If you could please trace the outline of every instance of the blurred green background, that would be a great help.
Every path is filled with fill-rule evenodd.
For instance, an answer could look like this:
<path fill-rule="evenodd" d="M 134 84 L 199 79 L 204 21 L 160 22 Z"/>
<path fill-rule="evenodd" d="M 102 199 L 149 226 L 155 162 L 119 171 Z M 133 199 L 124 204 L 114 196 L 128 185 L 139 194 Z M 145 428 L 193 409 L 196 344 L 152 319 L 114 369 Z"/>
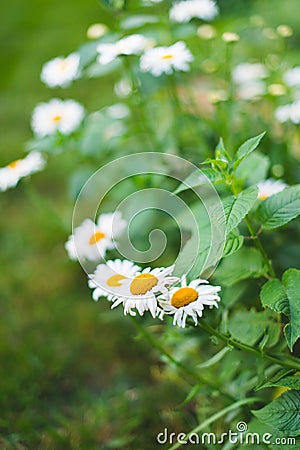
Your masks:
<path fill-rule="evenodd" d="M 156 447 L 155 435 L 169 424 L 180 429 L 190 429 L 197 423 L 192 411 L 176 409 L 185 396 L 181 385 L 175 376 L 160 376 L 161 368 L 157 355 L 144 340 L 136 339 L 136 330 L 130 319 L 124 320 L 121 310 L 111 314 L 107 303 L 96 304 L 91 299 L 91 294 L 86 285 L 86 277 L 79 266 L 68 261 L 63 244 L 70 231 L 73 201 L 66 202 L 63 193 L 68 189 L 64 174 L 74 164 L 71 153 L 52 158 L 45 172 L 34 176 L 29 182 L 25 181 L 17 188 L 0 195 L 1 220 L 0 225 L 0 448 L 7 449 L 141 449 L 152 449 Z M 36 0 L 16 0 L 12 2 L 1 2 L 1 75 L 0 90 L 1 144 L 0 167 L 23 155 L 24 142 L 31 138 L 30 115 L 36 104 L 56 96 L 76 99 L 84 104 L 89 111 L 112 102 L 109 80 L 98 79 L 82 81 L 66 91 L 50 91 L 38 80 L 42 64 L 55 56 L 68 54 L 85 40 L 88 26 L 96 22 L 112 23 L 112 16 L 95 0 L 72 0 L 44 2 Z M 225 1 L 221 3 L 227 22 L 233 26 L 242 16 L 246 27 L 250 13 L 264 13 L 275 26 L 285 21 L 293 27 L 298 19 L 293 8 L 297 7 L 297 1 L 287 3 L 276 1 Z"/>

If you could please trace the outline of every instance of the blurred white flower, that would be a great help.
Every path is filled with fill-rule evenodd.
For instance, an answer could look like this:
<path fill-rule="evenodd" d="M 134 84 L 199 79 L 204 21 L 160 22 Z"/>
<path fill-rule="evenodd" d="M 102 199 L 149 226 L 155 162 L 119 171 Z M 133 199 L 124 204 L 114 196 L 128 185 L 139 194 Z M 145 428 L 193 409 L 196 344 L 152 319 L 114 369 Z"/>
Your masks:
<path fill-rule="evenodd" d="M 285 183 L 280 180 L 275 180 L 271 178 L 270 179 L 262 181 L 257 185 L 259 190 L 258 193 L 258 199 L 262 200 L 266 199 L 272 195 L 282 191 L 283 190 L 288 186 Z"/>
<path fill-rule="evenodd" d="M 43 65 L 41 73 L 41 79 L 47 86 L 51 88 L 60 87 L 66 87 L 70 85 L 72 81 L 78 78 L 80 74 L 79 67 L 80 61 L 80 57 L 78 53 L 73 53 L 66 57 L 57 57 L 49 61 Z"/>
<path fill-rule="evenodd" d="M 210 40 L 216 37 L 217 35 L 217 31 L 213 26 L 206 24 L 202 25 L 200 25 L 197 29 L 197 36 L 198 36 L 203 39 L 208 40 Z"/>
<path fill-rule="evenodd" d="M 117 82 L 114 87 L 114 91 L 117 96 L 121 98 L 125 98 L 129 96 L 132 92 L 132 85 L 130 81 L 130 80 L 124 78 Z"/>
<path fill-rule="evenodd" d="M 299 86 L 300 84 L 300 66 L 293 68 L 286 71 L 283 76 L 283 81 L 284 81 L 286 85 L 293 87 L 294 86 Z"/>
<path fill-rule="evenodd" d="M 104 258 L 107 250 L 115 248 L 115 241 L 121 234 L 127 224 L 125 220 L 122 217 L 120 212 L 110 213 L 100 215 L 96 224 L 90 219 L 85 219 L 82 224 L 75 228 L 65 245 L 65 247 L 71 260 L 85 260 L 96 261 Z"/>
<path fill-rule="evenodd" d="M 240 84 L 247 83 L 252 81 L 256 81 L 267 77 L 268 73 L 266 68 L 264 64 L 258 63 L 242 63 L 234 68 L 232 73 L 232 77 L 235 83 Z"/>
<path fill-rule="evenodd" d="M 284 123 L 288 121 L 290 121 L 295 124 L 299 124 L 300 122 L 300 100 L 293 103 L 285 105 L 279 106 L 275 111 L 275 116 L 278 121 L 282 123 Z"/>
<path fill-rule="evenodd" d="M 286 87 L 282 84 L 278 83 L 274 83 L 268 86 L 268 91 L 271 95 L 276 96 L 281 96 L 285 94 L 286 94 Z"/>
<path fill-rule="evenodd" d="M 140 315 L 149 310 L 152 316 L 155 317 L 157 313 L 157 302 L 156 295 L 167 291 L 167 287 L 178 281 L 178 277 L 170 277 L 174 269 L 174 265 L 167 268 L 157 268 L 153 269 L 149 268 L 145 269 L 141 272 L 136 273 L 133 279 L 125 279 L 122 283 L 122 288 L 120 293 L 112 305 L 112 309 L 121 304 L 123 305 L 125 316 L 128 312 L 131 316 L 135 316 L 136 312 L 132 310 L 136 309 Z"/>
<path fill-rule="evenodd" d="M 189 71 L 190 69 L 188 63 L 194 60 L 193 56 L 189 50 L 184 42 L 180 41 L 168 47 L 162 46 L 146 50 L 142 56 L 140 62 L 140 66 L 141 70 L 145 72 L 149 72 L 155 76 L 159 76 L 163 74 L 170 74 L 174 71 Z"/>
<path fill-rule="evenodd" d="M 106 112 L 110 118 L 111 117 L 113 119 L 123 119 L 129 116 L 130 114 L 130 110 L 128 106 L 126 104 L 122 103 L 117 103 L 106 108 Z"/>
<path fill-rule="evenodd" d="M 54 98 L 47 103 L 41 103 L 37 105 L 32 114 L 31 126 L 34 132 L 38 137 L 42 137 L 54 134 L 58 131 L 65 135 L 69 135 L 78 128 L 83 119 L 85 112 L 84 108 L 80 104 L 73 100 L 62 100 Z"/>
<path fill-rule="evenodd" d="M 222 35 L 222 40 L 227 43 L 234 43 L 239 41 L 240 39 L 239 35 L 237 33 L 231 32 L 224 32 Z"/>
<path fill-rule="evenodd" d="M 169 13 L 170 19 L 176 22 L 189 22 L 193 18 L 197 18 L 202 19 L 208 21 L 213 19 L 218 13 L 218 8 L 214 0 L 186 0 L 174 4 L 171 8 Z"/>
<path fill-rule="evenodd" d="M 114 43 L 107 43 L 99 44 L 96 49 L 99 54 L 98 59 L 98 63 L 105 65 L 115 60 L 118 56 L 123 55 L 137 55 L 139 54 L 150 45 L 151 41 L 144 36 L 140 34 L 134 34 L 127 37 L 123 38 L 118 41 Z"/>
<path fill-rule="evenodd" d="M 109 29 L 108 28 L 105 24 L 101 23 L 95 23 L 90 26 L 87 31 L 87 37 L 90 39 L 97 39 L 103 36 L 107 33 Z"/>
<path fill-rule="evenodd" d="M 287 38 L 292 36 L 293 34 L 293 30 L 290 26 L 282 24 L 283 25 L 279 25 L 276 29 L 277 33 L 282 37 Z"/>
<path fill-rule="evenodd" d="M 184 276 L 181 283 L 181 287 L 175 287 L 158 299 L 159 305 L 162 309 L 160 316 L 161 319 L 164 314 L 174 315 L 173 324 L 181 327 L 185 327 L 187 317 L 190 316 L 194 321 L 195 325 L 197 325 L 199 317 L 202 317 L 202 313 L 205 305 L 208 305 L 211 309 L 213 306 L 217 307 L 220 300 L 218 293 L 222 288 L 219 286 L 213 286 L 209 284 L 207 280 L 198 279 L 191 281 L 188 286 Z"/>
<path fill-rule="evenodd" d="M 237 96 L 241 99 L 245 100 L 249 100 L 262 95 L 266 93 L 266 87 L 264 82 L 260 81 L 252 81 L 250 82 L 244 83 L 237 86 L 236 90 Z"/>
<path fill-rule="evenodd" d="M 46 163 L 41 153 L 32 151 L 25 158 L 16 160 L 12 162 L 5 167 L 0 168 L 0 191 L 5 191 L 8 189 L 16 186 L 20 179 L 43 169 Z"/>
<path fill-rule="evenodd" d="M 89 275 L 89 281 L 88 283 L 90 288 L 94 289 L 93 294 L 93 299 L 98 300 L 102 296 L 106 297 L 108 300 L 112 300 L 121 293 L 122 284 L 125 279 L 131 279 L 142 269 L 131 261 L 117 259 L 113 261 L 109 260 L 104 264 L 99 264 L 93 274 Z"/>

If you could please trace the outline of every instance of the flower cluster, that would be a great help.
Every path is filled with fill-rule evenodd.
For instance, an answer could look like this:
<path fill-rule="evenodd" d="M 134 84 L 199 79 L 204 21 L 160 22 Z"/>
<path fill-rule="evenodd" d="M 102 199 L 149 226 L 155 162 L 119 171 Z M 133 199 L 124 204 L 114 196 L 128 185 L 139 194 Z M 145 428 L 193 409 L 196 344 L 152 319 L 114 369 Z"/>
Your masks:
<path fill-rule="evenodd" d="M 165 314 L 174 314 L 174 325 L 185 327 L 187 316 L 191 316 L 197 326 L 197 317 L 201 317 L 205 305 L 218 306 L 220 287 L 210 286 L 206 280 L 194 280 L 187 287 L 185 277 L 181 280 L 181 287 L 172 287 L 180 281 L 178 277 L 173 276 L 174 266 L 157 268 L 149 268 L 142 269 L 132 261 L 116 259 L 100 263 L 89 277 L 88 285 L 93 291 L 92 298 L 97 301 L 101 297 L 106 297 L 111 303 L 111 309 L 122 304 L 125 314 L 136 316 L 136 311 L 142 316 L 145 311 L 149 311 L 153 317 L 163 318 Z M 96 223 L 89 219 L 85 219 L 74 231 L 65 244 L 70 259 L 84 261 L 97 261 L 104 260 L 107 251 L 114 249 L 117 241 L 126 227 L 126 222 L 119 212 L 100 215 Z"/>

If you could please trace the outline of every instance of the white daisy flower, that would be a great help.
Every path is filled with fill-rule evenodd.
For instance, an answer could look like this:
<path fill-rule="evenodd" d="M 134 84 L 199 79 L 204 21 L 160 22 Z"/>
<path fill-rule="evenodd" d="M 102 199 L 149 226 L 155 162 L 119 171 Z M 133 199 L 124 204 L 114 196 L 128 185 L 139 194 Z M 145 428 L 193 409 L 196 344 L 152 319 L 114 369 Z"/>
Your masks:
<path fill-rule="evenodd" d="M 300 67 L 298 66 L 299 67 L 295 67 L 286 71 L 283 76 L 283 81 L 284 81 L 286 85 L 293 87 L 294 86 L 299 86 L 300 84 Z"/>
<path fill-rule="evenodd" d="M 49 61 L 43 65 L 41 73 L 41 79 L 47 86 L 51 88 L 60 87 L 66 87 L 70 85 L 72 81 L 78 78 L 80 74 L 79 68 L 80 58 L 79 54 L 73 53 L 66 57 L 57 57 Z"/>
<path fill-rule="evenodd" d="M 140 62 L 140 66 L 141 70 L 145 72 L 149 72 L 155 76 L 159 76 L 163 74 L 170 74 L 175 71 L 189 71 L 190 69 L 188 63 L 194 60 L 193 56 L 189 50 L 184 42 L 180 41 L 168 47 L 162 46 L 146 50 L 142 56 Z"/>
<path fill-rule="evenodd" d="M 29 153 L 25 158 L 16 160 L 7 165 L 6 167 L 0 168 L 0 191 L 5 191 L 8 189 L 16 186 L 20 179 L 43 169 L 46 162 L 41 153 L 32 151 L 34 152 Z"/>
<path fill-rule="evenodd" d="M 115 248 L 115 244 L 114 240 L 120 236 L 127 224 L 126 222 L 121 216 L 120 212 L 101 214 L 98 219 L 97 223 L 95 223 L 90 219 L 85 219 L 79 226 L 75 228 L 73 233 L 69 238 L 65 245 L 65 247 L 71 260 L 83 260 L 96 261 L 104 258 L 106 251 Z"/>
<path fill-rule="evenodd" d="M 73 100 L 62 100 L 54 98 L 47 103 L 41 103 L 37 105 L 32 114 L 31 126 L 35 134 L 39 137 L 43 137 L 59 132 L 65 135 L 69 135 L 78 128 L 83 119 L 85 112 L 84 108 L 80 104 Z"/>
<path fill-rule="evenodd" d="M 170 277 L 174 269 L 174 265 L 167 268 L 157 268 L 153 269 L 149 268 L 145 269 L 141 272 L 139 272 L 130 280 L 124 280 L 121 291 L 117 299 L 115 299 L 112 308 L 114 308 L 121 304 L 123 305 L 125 316 L 128 312 L 131 316 L 135 316 L 136 312 L 132 310 L 136 309 L 140 315 L 143 315 L 145 311 L 149 310 L 152 316 L 155 317 L 157 312 L 157 301 L 156 297 L 158 293 L 163 293 L 167 291 L 167 287 L 178 281 L 178 277 Z"/>
<path fill-rule="evenodd" d="M 212 20 L 218 13 L 218 8 L 216 4 L 213 0 L 187 0 L 176 3 L 171 7 L 169 15 L 171 20 L 178 22 L 189 22 L 193 18 L 197 18 L 202 19 L 208 21 Z"/>
<path fill-rule="evenodd" d="M 237 66 L 233 69 L 232 76 L 234 82 L 238 84 L 243 84 L 260 80 L 267 77 L 268 73 L 266 68 L 264 64 L 258 63 L 242 63 Z"/>
<path fill-rule="evenodd" d="M 159 304 L 162 309 L 160 316 L 162 318 L 164 314 L 174 315 L 173 324 L 181 327 L 185 327 L 187 317 L 191 316 L 196 326 L 198 322 L 198 317 L 202 317 L 202 313 L 205 305 L 208 305 L 211 309 L 213 306 L 218 307 L 218 301 L 220 301 L 220 297 L 217 293 L 221 290 L 221 286 L 213 286 L 209 284 L 207 280 L 194 280 L 187 285 L 185 277 L 182 278 L 181 287 L 176 287 L 170 290 L 169 292 L 158 299 Z"/>
<path fill-rule="evenodd" d="M 99 264 L 93 274 L 88 276 L 90 277 L 88 284 L 90 288 L 94 289 L 93 294 L 93 299 L 98 300 L 102 296 L 106 297 L 109 300 L 113 300 L 119 295 L 122 288 L 122 283 L 126 279 L 132 278 L 142 269 L 131 261 L 117 259 L 113 261 L 109 260 L 106 264 Z"/>
<path fill-rule="evenodd" d="M 99 53 L 98 60 L 99 63 L 105 65 L 115 60 L 118 56 L 123 55 L 137 55 L 141 53 L 150 43 L 149 39 L 140 34 L 134 34 L 127 37 L 123 38 L 118 41 L 114 43 L 103 43 L 98 45 L 96 50 Z"/>
<path fill-rule="evenodd" d="M 300 122 L 300 101 L 296 101 L 296 102 L 289 104 L 280 106 L 276 109 L 275 114 L 276 119 L 280 122 L 283 123 L 290 121 L 295 124 L 299 124 Z"/>
<path fill-rule="evenodd" d="M 264 82 L 262 81 L 250 81 L 252 82 L 243 83 L 237 86 L 236 91 L 237 95 L 240 99 L 247 100 L 254 99 L 252 98 L 258 97 L 265 94 L 266 92 L 266 86 Z"/>
<path fill-rule="evenodd" d="M 258 199 L 263 200 L 264 200 L 273 195 L 280 192 L 286 188 L 287 186 L 285 183 L 280 180 L 275 180 L 271 178 L 270 179 L 262 181 L 257 185 L 259 190 L 258 193 Z"/>

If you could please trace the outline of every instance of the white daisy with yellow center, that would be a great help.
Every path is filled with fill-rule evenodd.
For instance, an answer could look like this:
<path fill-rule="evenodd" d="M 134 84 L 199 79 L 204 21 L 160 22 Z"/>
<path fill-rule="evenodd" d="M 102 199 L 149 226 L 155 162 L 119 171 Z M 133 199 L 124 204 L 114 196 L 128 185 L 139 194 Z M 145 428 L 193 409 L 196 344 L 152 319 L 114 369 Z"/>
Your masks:
<path fill-rule="evenodd" d="M 222 288 L 219 286 L 213 286 L 209 284 L 207 280 L 198 279 L 192 281 L 187 285 L 185 276 L 183 278 L 180 287 L 173 288 L 169 292 L 158 299 L 161 310 L 160 317 L 162 318 L 164 314 L 174 315 L 173 324 L 185 328 L 187 316 L 191 316 L 196 326 L 198 322 L 198 318 L 202 317 L 203 310 L 205 305 L 211 307 L 219 307 L 217 302 L 221 300 L 218 293 Z"/>
<path fill-rule="evenodd" d="M 43 169 L 46 162 L 41 153 L 37 152 L 30 152 L 25 158 L 16 160 L 8 164 L 6 167 L 0 168 L 0 191 L 5 191 L 8 189 L 16 186 L 20 179 Z"/>
<path fill-rule="evenodd" d="M 107 213 L 99 216 L 97 223 L 95 223 L 90 219 L 85 219 L 79 226 L 75 228 L 73 233 L 69 238 L 65 245 L 65 247 L 71 260 L 82 260 L 97 261 L 103 259 L 108 249 L 109 250 L 115 248 L 115 240 L 119 237 L 128 223 L 122 218 L 120 211 L 114 213 Z"/>
<path fill-rule="evenodd" d="M 137 272 L 140 272 L 141 268 L 133 263 L 132 261 L 116 259 L 117 260 L 110 260 L 105 264 L 99 264 L 93 274 L 89 276 L 89 281 L 88 283 L 90 288 L 94 289 L 93 294 L 93 299 L 98 300 L 101 296 L 105 297 L 109 300 L 113 300 L 121 293 L 124 281 L 125 280 L 134 278 Z"/>
<path fill-rule="evenodd" d="M 78 53 L 73 53 L 66 57 L 57 57 L 49 61 L 43 65 L 41 73 L 41 79 L 47 86 L 51 88 L 60 87 L 66 87 L 70 85 L 72 81 L 78 78 L 80 74 L 79 66 L 80 62 L 80 57 Z"/>
<path fill-rule="evenodd" d="M 178 278 L 170 276 L 174 269 L 174 265 L 166 268 L 157 268 L 153 269 L 149 268 L 145 269 L 141 272 L 136 273 L 130 280 L 124 279 L 122 291 L 111 307 L 114 308 L 121 304 L 123 305 L 125 316 L 128 312 L 131 316 L 136 316 L 135 308 L 141 316 L 145 311 L 149 310 L 152 316 L 155 317 L 157 312 L 157 295 L 161 293 L 167 292 L 168 287 L 179 281 Z"/>
<path fill-rule="evenodd" d="M 192 62 L 194 60 L 193 56 L 183 41 L 180 41 L 168 47 L 167 46 L 163 46 L 147 49 L 141 58 L 140 63 L 140 67 L 143 72 L 150 72 L 154 76 L 159 76 L 163 74 L 170 74 L 176 71 L 189 71 L 190 67 L 188 63 Z"/>
<path fill-rule="evenodd" d="M 33 112 L 32 116 L 31 125 L 34 132 L 38 137 L 44 137 L 59 132 L 65 135 L 69 135 L 77 129 L 81 123 L 85 115 L 85 111 L 82 105 L 75 101 L 70 99 L 68 100 L 63 100 L 55 98 L 46 103 L 41 103 L 37 105 Z"/>
<path fill-rule="evenodd" d="M 270 179 L 262 181 L 257 185 L 259 190 L 258 191 L 258 199 L 263 200 L 264 200 L 271 196 L 280 192 L 286 188 L 287 186 L 285 183 L 280 180 L 275 180 L 271 178 Z"/>
<path fill-rule="evenodd" d="M 114 43 L 107 43 L 99 44 L 96 49 L 99 54 L 98 59 L 98 63 L 105 65 L 110 63 L 115 60 L 118 56 L 123 55 L 138 55 L 150 45 L 151 41 L 144 36 L 140 34 L 134 34 L 127 37 L 121 39 Z"/>
<path fill-rule="evenodd" d="M 171 7 L 169 15 L 171 20 L 181 23 L 185 22 L 189 22 L 193 18 L 197 18 L 208 21 L 212 20 L 218 13 L 218 8 L 213 0 L 187 0 L 176 3 Z"/>

